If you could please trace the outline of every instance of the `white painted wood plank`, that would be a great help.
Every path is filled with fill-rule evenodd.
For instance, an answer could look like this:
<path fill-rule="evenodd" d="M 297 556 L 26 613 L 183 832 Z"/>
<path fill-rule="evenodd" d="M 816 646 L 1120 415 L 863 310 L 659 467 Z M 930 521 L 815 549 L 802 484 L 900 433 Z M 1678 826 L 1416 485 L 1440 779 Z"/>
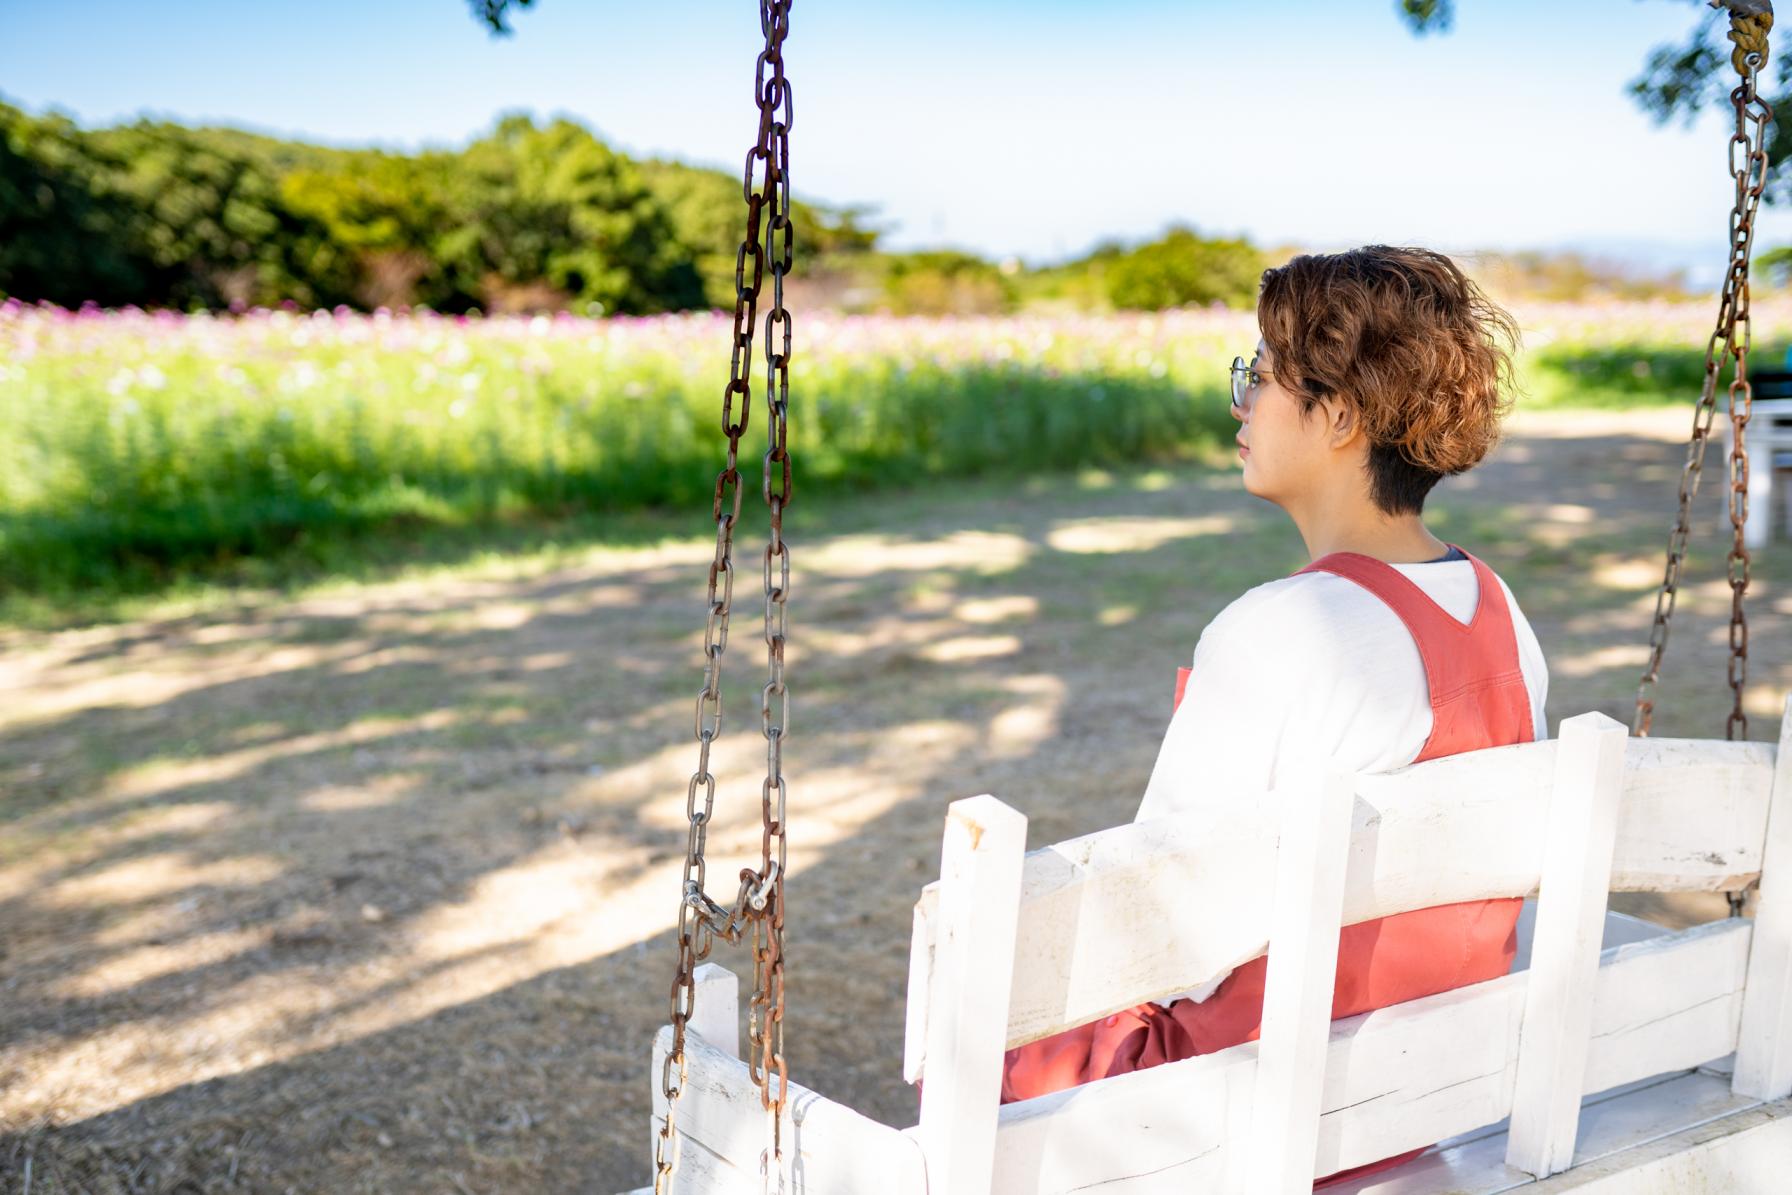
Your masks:
<path fill-rule="evenodd" d="M 1566 1168 L 1572 1160 L 1590 1038 L 1595 985 L 1617 821 L 1626 727 L 1601 713 L 1587 713 L 1564 721 L 1559 728 L 1554 787 L 1546 833 L 1540 892 L 1518 1056 L 1507 1158 L 1508 1164 L 1542 1178 Z"/>
<path fill-rule="evenodd" d="M 1249 1191 L 1304 1195 L 1311 1190 L 1336 969 L 1344 881 L 1354 794 L 1353 774 L 1332 771 L 1305 800 L 1292 800 L 1283 805 L 1258 1065 L 1253 1089 L 1251 1138 L 1257 1163 L 1248 1179 Z"/>
<path fill-rule="evenodd" d="M 1511 1104 L 1525 978 L 1509 976 L 1340 1021 L 1334 1030 L 1334 1044 L 1314 1166 L 1314 1175 L 1327 1175 L 1420 1148 L 1503 1118 Z"/>
<path fill-rule="evenodd" d="M 1580 1091 L 1587 1093 L 1601 1092 L 1651 1076 L 1702 1065 L 1729 1054 L 1736 1044 L 1753 926 L 1745 920 L 1725 920 L 1603 951 L 1594 995 L 1588 1057 Z"/>
<path fill-rule="evenodd" d="M 1338 1021 L 1331 1025 L 1313 1174 L 1327 1174 L 1417 1148 L 1502 1119 L 1511 1105 L 1526 974 L 1520 973 Z M 1135 1072 L 1000 1109 L 994 1190 L 1002 1195 L 1036 1195 L 1080 1189 L 1103 1192 L 1183 1191 L 1221 1186 L 1232 1144 L 1246 1145 L 1259 1044 L 1249 1043 L 1216 1054 Z M 1613 1086 L 1723 1056 L 1733 1049 L 1751 925 L 1733 919 L 1606 951 L 1598 974 L 1585 1083 Z M 1255 1148 L 1239 1150 L 1247 1167 L 1260 1164 L 1263 1156 Z"/>
<path fill-rule="evenodd" d="M 693 973 L 694 1000 L 687 1028 L 700 1036 L 711 1046 L 729 1057 L 740 1058 L 739 1023 L 739 980 L 731 970 L 714 963 L 699 964 Z"/>
<path fill-rule="evenodd" d="M 1755 912 L 1755 934 L 1735 1072 L 1735 1091 L 1763 1099 L 1780 1099 L 1792 1094 L 1792 697 L 1788 697 L 1781 725 L 1764 854 L 1760 895 Z"/>
<path fill-rule="evenodd" d="M 927 992 L 932 967 L 933 933 L 929 918 L 937 907 L 936 900 L 917 900 L 913 914 L 905 1019 L 903 1079 L 911 1085 L 921 1079 L 925 1052 L 926 1014 L 928 1005 Z"/>
<path fill-rule="evenodd" d="M 991 1195 L 1048 1195 L 1085 1189 L 1107 1195 L 1124 1192 L 1221 1190 L 1228 1142 L 1248 1140 L 1258 1044 L 1250 1043 L 1229 1050 L 1119 1076 L 1001 1107 Z"/>
<path fill-rule="evenodd" d="M 1269 913 L 1257 896 L 1274 867 L 1275 832 L 1258 809 L 1262 795 L 1240 794 L 1215 804 L 1222 811 L 1124 825 L 1030 853 L 1024 861 L 1022 911 L 1006 1044 L 1017 1045 L 1150 999 L 1205 983 L 1265 950 Z M 1547 797 L 1558 742 L 1551 740 L 1447 757 L 1384 775 L 1359 777 L 1343 923 L 1454 901 L 1530 894 L 1540 875 Z M 1770 744 L 1634 738 L 1625 743 L 1624 785 L 1611 883 L 1613 890 L 1720 891 L 1750 880 L 1760 865 L 1774 750 Z M 937 938 L 930 910 L 938 890 L 924 891 L 918 928 Z M 917 942 L 910 962 L 926 968 L 932 948 Z M 909 1058 L 907 1071 L 917 1074 L 925 1060 Z"/>
<path fill-rule="evenodd" d="M 925 1078 L 917 1137 L 925 1157 L 930 1195 L 981 1195 L 989 1189 L 992 1168 L 1026 836 L 1026 817 L 990 795 L 955 801 L 948 807 L 942 849 L 942 876 L 931 978 L 926 990 Z"/>
<path fill-rule="evenodd" d="M 675 1186 L 678 1195 L 762 1195 L 759 1160 L 766 1147 L 767 1118 L 746 1065 L 693 1036 L 687 1038 L 687 1087 L 679 1103 L 676 1125 L 681 1147 Z M 926 1175 L 919 1145 L 908 1136 L 792 1082 L 783 1131 L 791 1155 L 795 1195 L 928 1195 Z M 655 1072 L 670 1043 L 670 1027 L 662 1027 L 655 1041 Z M 664 1099 L 655 1091 L 652 1125 L 656 1134 L 664 1119 Z"/>
<path fill-rule="evenodd" d="M 1754 878 L 1760 867 L 1774 752 L 1771 744 L 1697 740 L 1634 738 L 1626 740 L 1624 775 L 1612 880 L 1614 891 L 1729 891 Z"/>

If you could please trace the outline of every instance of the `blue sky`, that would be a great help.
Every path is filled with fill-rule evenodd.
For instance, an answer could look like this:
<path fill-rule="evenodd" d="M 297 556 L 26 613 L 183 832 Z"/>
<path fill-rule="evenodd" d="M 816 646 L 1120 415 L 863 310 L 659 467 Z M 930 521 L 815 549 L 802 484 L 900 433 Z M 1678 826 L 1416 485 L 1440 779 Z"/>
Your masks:
<path fill-rule="evenodd" d="M 1690 128 L 1655 126 L 1623 93 L 1651 46 L 1680 37 L 1705 10 L 1680 0 L 1460 0 L 1452 33 L 1414 38 L 1387 0 L 1263 4 L 1146 0 L 799 0 L 786 56 L 794 83 L 793 173 L 799 193 L 824 200 L 876 204 L 896 246 L 950 244 L 1037 261 L 1079 252 L 1104 235 L 1143 239 L 1175 219 L 1272 244 L 1421 243 L 1452 251 L 1481 247 L 1571 247 L 1720 271 L 1729 194 L 1722 116 L 1710 111 Z M 92 2 L 1 0 L 0 95 L 35 112 L 59 106 L 87 125 L 149 113 L 190 122 L 228 123 L 340 144 L 461 144 L 511 109 L 576 116 L 623 149 L 736 168 L 754 131 L 750 75 L 759 35 L 753 0 L 541 0 L 516 16 L 514 38 L 488 38 L 460 0 Z M 1792 212 L 1765 216 L 1762 242 L 1792 241 Z"/>

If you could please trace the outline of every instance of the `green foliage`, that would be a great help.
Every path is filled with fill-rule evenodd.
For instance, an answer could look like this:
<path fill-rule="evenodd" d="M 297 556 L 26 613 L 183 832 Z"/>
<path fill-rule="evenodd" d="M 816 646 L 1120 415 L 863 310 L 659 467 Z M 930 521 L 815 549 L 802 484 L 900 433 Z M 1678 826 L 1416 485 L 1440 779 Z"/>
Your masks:
<path fill-rule="evenodd" d="M 1104 259 L 1107 293 L 1114 306 L 1121 309 L 1156 310 L 1192 304 L 1205 305 L 1215 303 L 1244 308 L 1254 307 L 1261 275 L 1267 263 L 1257 249 L 1244 239 L 1205 240 L 1188 227 L 1176 227 L 1158 240 Z"/>
<path fill-rule="evenodd" d="M 1697 401 L 1703 381 L 1705 362 L 1703 347 L 1631 342 L 1606 345 L 1554 344 L 1521 358 L 1520 381 L 1529 408 L 1628 409 L 1674 405 L 1690 407 Z M 1750 356 L 1751 372 L 1781 368 L 1787 342 L 1777 339 L 1756 345 Z M 1719 412 L 1727 410 L 1728 364 L 1716 390 Z"/>
<path fill-rule="evenodd" d="M 68 119 L 54 115 L 33 121 L 15 108 L 0 105 L 0 290 L 13 288 L 70 306 L 89 300 L 108 305 L 127 302 L 148 286 L 147 264 L 131 251 L 127 241 L 134 214 L 130 205 L 96 186 L 96 169 L 81 143 L 79 132 Z"/>
<path fill-rule="evenodd" d="M 541 130 L 526 115 L 505 116 L 491 135 L 471 145 L 462 157 L 462 212 L 456 228 L 436 244 L 438 258 L 464 289 L 490 293 L 542 283 L 580 307 L 634 315 L 703 305 L 703 287 L 687 248 L 673 237 L 671 221 L 631 161 L 606 147 L 581 125 L 562 119 Z"/>
<path fill-rule="evenodd" d="M 1106 275 L 1107 268 L 1127 251 L 1119 241 L 1108 240 L 1100 243 L 1082 257 L 1065 262 L 1024 270 L 1016 278 L 1022 309 L 1057 311 L 1105 312 L 1112 310 Z"/>
<path fill-rule="evenodd" d="M 1014 310 L 1018 293 L 1012 281 L 998 267 L 975 255 L 949 249 L 887 255 L 882 256 L 884 305 L 895 315 L 1001 314 Z"/>
<path fill-rule="evenodd" d="M 452 170 L 444 154 L 427 154 L 412 158 L 364 150 L 335 161 L 296 167 L 279 178 L 279 196 L 289 211 L 323 229 L 311 261 L 320 249 L 352 269 L 353 279 L 348 285 L 356 304 L 369 308 L 422 302 L 443 310 L 461 310 L 477 301 L 477 294 L 456 290 L 435 253 L 435 240 L 452 225 L 453 213 L 448 201 Z"/>
<path fill-rule="evenodd" d="M 1756 276 L 1770 286 L 1783 288 L 1792 285 L 1792 245 L 1774 247 L 1753 257 L 1752 266 Z"/>
<path fill-rule="evenodd" d="M 742 178 L 673 161 L 647 160 L 640 164 L 641 176 L 666 211 L 674 239 L 689 248 L 704 285 L 705 303 L 714 308 L 731 308 L 735 298 L 735 270 L 739 246 L 747 230 Z M 866 226 L 870 209 L 852 206 L 833 208 L 793 200 L 790 213 L 794 228 L 793 245 L 802 262 L 801 273 L 806 279 L 869 257 L 882 231 Z"/>
<path fill-rule="evenodd" d="M 1453 24 L 1454 12 L 1451 0 L 1399 0 L 1397 7 L 1400 14 L 1414 32 L 1422 35 L 1432 32 L 1448 32 Z"/>
<path fill-rule="evenodd" d="M 61 116 L 35 117 L 0 103 L 0 294 L 73 306 L 85 301 L 192 309 L 294 302 L 306 307 L 426 305 L 447 312 L 558 308 L 640 314 L 733 303 L 735 251 L 745 226 L 740 181 L 723 173 L 671 163 L 638 163 L 608 147 L 583 125 L 561 118 L 541 127 L 528 115 L 504 115 L 490 133 L 460 150 L 404 154 L 316 147 L 242 132 L 145 121 L 85 132 Z M 866 255 L 880 234 L 863 225 L 864 210 L 796 203 L 791 211 L 805 265 L 820 265 L 817 254 Z"/>
<path fill-rule="evenodd" d="M 493 35 L 509 36 L 514 32 L 508 23 L 509 10 L 513 3 L 518 9 L 530 7 L 534 0 L 468 0 L 475 20 L 485 25 Z"/>
<path fill-rule="evenodd" d="M 288 151 L 278 143 L 225 130 L 189 129 L 175 124 L 141 121 L 96 132 L 85 138 L 89 154 L 97 166 L 96 190 L 126 207 L 132 215 L 122 243 L 149 271 L 148 293 L 133 299 L 191 309 L 236 304 L 272 304 L 287 298 L 311 307 L 349 301 L 354 278 L 354 259 L 331 243 L 323 226 L 281 202 L 278 173 L 304 158 L 302 151 Z M 30 292 L 0 278 L 0 287 L 29 298 Z"/>

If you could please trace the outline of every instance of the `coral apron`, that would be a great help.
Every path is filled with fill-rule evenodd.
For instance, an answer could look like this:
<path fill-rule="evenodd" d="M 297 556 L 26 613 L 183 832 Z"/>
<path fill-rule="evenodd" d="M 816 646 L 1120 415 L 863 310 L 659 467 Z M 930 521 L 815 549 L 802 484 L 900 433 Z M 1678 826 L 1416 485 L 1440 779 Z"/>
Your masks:
<path fill-rule="evenodd" d="M 1524 684 L 1511 617 L 1499 580 L 1481 561 L 1469 555 L 1479 587 L 1476 611 L 1468 625 L 1458 622 L 1404 575 L 1384 562 L 1356 553 L 1333 553 L 1299 572 L 1327 571 L 1358 584 L 1384 601 L 1411 632 L 1423 663 L 1433 718 L 1433 729 L 1413 763 L 1467 751 L 1533 740 L 1531 701 Z M 1145 1004 L 1006 1052 L 1002 1102 L 1030 1098 L 1090 1081 L 1227 1048 L 1259 1037 L 1267 958 L 1262 956 L 1235 969 L 1205 1001 L 1179 1000 L 1167 1006 Z M 1336 1019 L 1508 974 L 1516 951 L 1516 924 L 1521 898 L 1466 902 L 1416 910 L 1341 928 L 1332 1018 Z M 1422 1149 L 1325 1177 L 1318 1186 L 1353 1178 L 1415 1158 Z M 1180 704 L 1191 670 L 1183 668 L 1177 677 L 1176 702 Z"/>

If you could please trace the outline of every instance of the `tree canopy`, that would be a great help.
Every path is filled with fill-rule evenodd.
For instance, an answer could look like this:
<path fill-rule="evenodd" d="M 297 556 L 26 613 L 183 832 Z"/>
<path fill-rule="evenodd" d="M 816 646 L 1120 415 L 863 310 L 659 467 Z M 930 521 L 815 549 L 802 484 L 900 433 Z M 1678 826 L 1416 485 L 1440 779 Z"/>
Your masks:
<path fill-rule="evenodd" d="M 464 149 L 400 154 L 374 149 L 333 149 L 222 128 L 195 128 L 147 120 L 88 131 L 59 114 L 36 116 L 0 103 L 0 294 L 58 302 L 198 307 L 296 302 L 306 306 L 426 304 L 442 312 L 483 308 L 561 307 L 635 314 L 731 303 L 735 251 L 744 228 L 739 179 L 713 169 L 629 159 L 576 121 L 509 114 Z M 797 243 L 809 255 L 873 249 L 879 232 L 865 226 L 866 210 L 792 204 Z"/>

